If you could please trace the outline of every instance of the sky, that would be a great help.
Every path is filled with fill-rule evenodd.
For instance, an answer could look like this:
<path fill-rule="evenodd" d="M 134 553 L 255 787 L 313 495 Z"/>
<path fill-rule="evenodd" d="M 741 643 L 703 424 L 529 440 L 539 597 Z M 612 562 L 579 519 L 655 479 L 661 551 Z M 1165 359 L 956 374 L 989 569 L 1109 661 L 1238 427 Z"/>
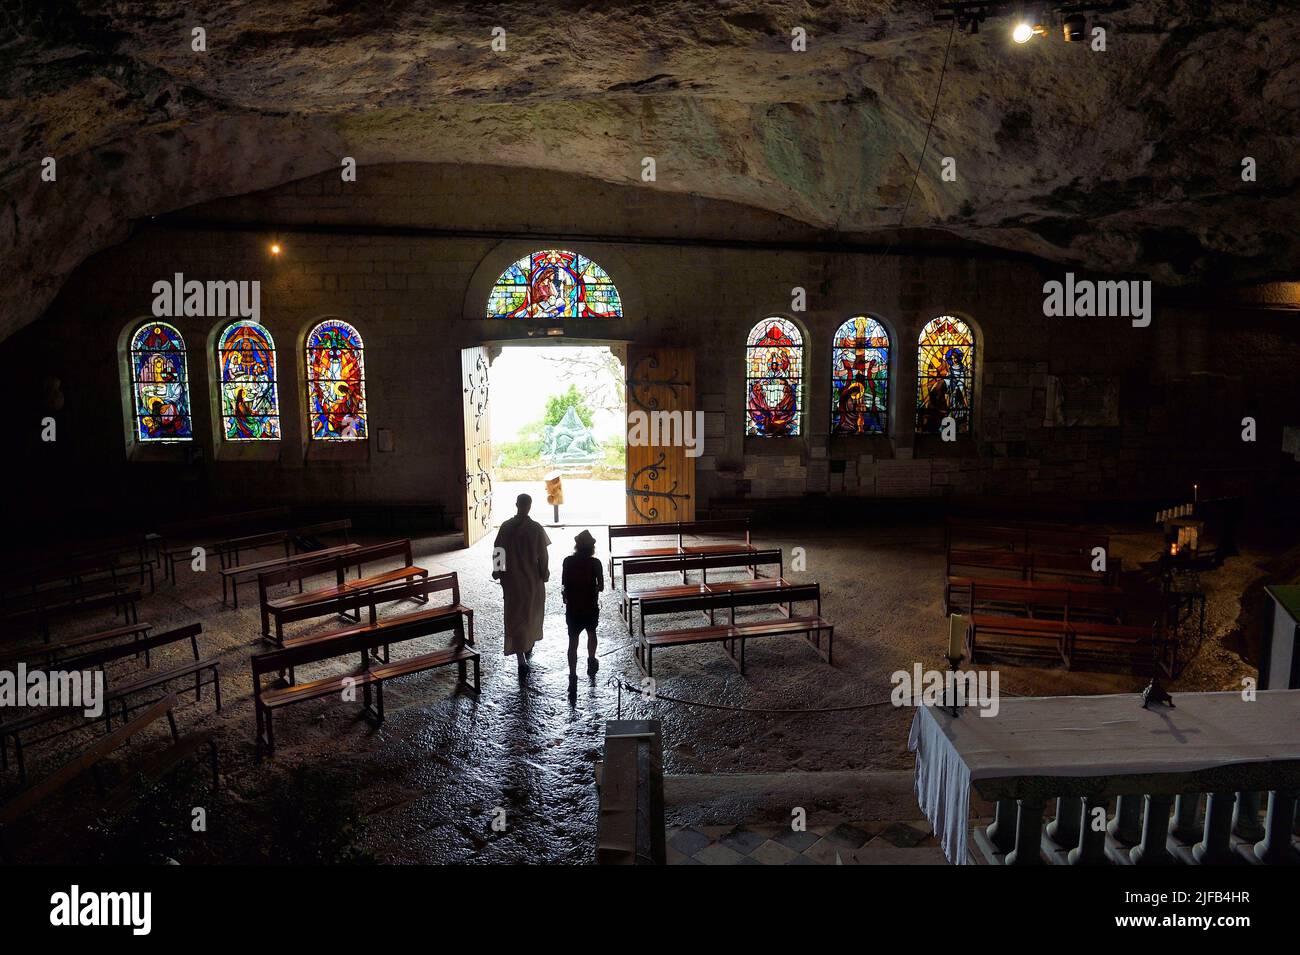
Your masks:
<path fill-rule="evenodd" d="M 593 430 L 598 441 L 625 433 L 621 388 L 613 377 L 584 375 L 565 379 L 556 360 L 597 349 L 608 352 L 603 346 L 505 346 L 501 354 L 493 361 L 489 372 L 492 439 L 493 444 L 513 440 L 524 425 L 542 417 L 548 398 L 566 391 L 571 381 L 582 391 L 594 385 L 598 394 L 618 406 L 619 410 L 595 412 Z"/>

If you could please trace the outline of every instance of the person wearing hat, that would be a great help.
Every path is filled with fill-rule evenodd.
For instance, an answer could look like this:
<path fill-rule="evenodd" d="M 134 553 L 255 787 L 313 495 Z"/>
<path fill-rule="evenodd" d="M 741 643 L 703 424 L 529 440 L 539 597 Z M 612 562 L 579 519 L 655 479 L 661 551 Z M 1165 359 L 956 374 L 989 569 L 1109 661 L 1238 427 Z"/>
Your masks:
<path fill-rule="evenodd" d="M 599 664 L 596 656 L 599 607 L 599 593 L 603 591 L 603 571 L 601 561 L 594 556 L 597 541 L 585 528 L 575 539 L 575 553 L 564 559 L 562 567 L 562 592 L 569 638 L 568 654 L 570 695 L 575 697 L 577 686 L 577 650 L 579 637 L 584 630 L 588 633 L 587 651 L 588 659 L 587 672 L 594 680 Z"/>

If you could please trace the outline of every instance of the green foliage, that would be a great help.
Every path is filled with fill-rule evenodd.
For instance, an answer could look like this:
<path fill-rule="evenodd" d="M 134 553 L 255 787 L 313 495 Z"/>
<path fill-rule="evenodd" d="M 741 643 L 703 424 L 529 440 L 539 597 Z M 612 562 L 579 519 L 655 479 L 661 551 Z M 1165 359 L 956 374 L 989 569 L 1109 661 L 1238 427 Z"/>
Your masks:
<path fill-rule="evenodd" d="M 566 391 L 547 399 L 546 410 L 542 424 L 547 425 L 558 425 L 564 416 L 569 407 L 573 407 L 584 426 L 591 428 L 593 421 L 592 412 L 584 396 L 578 392 L 576 385 L 571 383 Z"/>

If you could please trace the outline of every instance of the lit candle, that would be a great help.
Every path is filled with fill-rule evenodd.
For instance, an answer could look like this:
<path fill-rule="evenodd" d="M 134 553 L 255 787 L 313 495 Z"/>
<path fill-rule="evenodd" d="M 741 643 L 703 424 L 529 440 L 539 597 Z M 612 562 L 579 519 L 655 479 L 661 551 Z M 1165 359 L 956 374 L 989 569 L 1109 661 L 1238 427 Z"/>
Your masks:
<path fill-rule="evenodd" d="M 963 615 L 953 614 L 950 618 L 950 638 L 948 652 L 948 656 L 954 659 L 962 655 L 965 627 Z"/>
<path fill-rule="evenodd" d="M 1193 488 L 1194 492 L 1194 503 L 1198 501 L 1198 485 L 1194 484 Z"/>

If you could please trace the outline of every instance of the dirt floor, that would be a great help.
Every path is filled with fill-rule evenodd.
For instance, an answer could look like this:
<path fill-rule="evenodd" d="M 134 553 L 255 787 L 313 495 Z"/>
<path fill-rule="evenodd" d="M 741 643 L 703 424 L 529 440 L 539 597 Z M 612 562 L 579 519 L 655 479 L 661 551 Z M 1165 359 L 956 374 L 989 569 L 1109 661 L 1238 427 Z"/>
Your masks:
<path fill-rule="evenodd" d="M 502 658 L 500 590 L 490 579 L 491 538 L 466 551 L 456 537 L 418 540 L 416 563 L 458 571 L 464 603 L 476 608 L 477 641 L 484 662 L 482 697 L 454 692 L 452 671 L 418 674 L 393 683 L 386 690 L 387 722 L 378 730 L 359 717 L 359 705 L 326 699 L 294 706 L 278 714 L 275 758 L 256 764 L 248 655 L 261 649 L 255 587 L 245 589 L 239 611 L 222 607 L 216 570 L 197 575 L 182 566 L 177 587 L 163 582 L 140 610 L 157 631 L 202 620 L 201 650 L 222 660 L 224 709 L 214 714 L 210 694 L 180 711 L 181 730 L 215 730 L 220 748 L 223 789 L 209 794 L 200 772 L 179 772 L 134 807 L 104 824 L 75 810 L 87 791 L 72 792 L 8 836 L 18 861 L 444 862 L 591 861 L 596 825 L 595 763 L 601 755 L 604 721 L 616 717 L 619 699 L 612 677 L 640 683 L 615 593 L 607 592 L 602 605 L 601 671 L 594 683 L 582 675 L 576 703 L 568 702 L 563 613 L 555 577 L 548 592 L 546 630 L 529 677 L 521 683 L 514 661 Z M 661 720 L 667 774 L 778 774 L 908 770 L 913 763 L 905 745 L 912 712 L 888 705 L 893 671 L 943 667 L 948 625 L 941 609 L 943 559 L 941 527 L 929 524 L 876 529 L 755 533 L 758 545 L 806 552 L 806 566 L 786 576 L 821 582 L 825 616 L 837 624 L 833 668 L 800 641 L 782 638 L 750 645 L 743 678 L 717 646 L 684 647 L 656 655 L 659 694 L 718 706 L 813 711 L 796 714 L 765 714 L 698 707 L 622 694 L 622 716 Z M 1271 549 L 1245 552 L 1201 579 L 1207 594 L 1207 638 L 1172 691 L 1232 689 L 1255 670 L 1240 657 L 1241 595 L 1296 564 L 1295 553 Z M 1139 691 L 1147 675 L 1082 672 L 999 664 L 1002 694 L 1065 695 Z M 1112 549 L 1130 569 L 1154 559 L 1161 542 L 1154 530 L 1111 527 Z M 37 779 L 91 737 L 83 733 L 32 751 L 32 774 Z M 552 568 L 570 551 L 575 528 L 550 529 Z M 855 710 L 817 714 L 818 709 L 865 703 L 881 704 Z M 0 780 L 0 796 L 17 789 L 13 771 Z M 206 810 L 206 830 L 194 832 L 195 806 Z M 504 809 L 504 832 L 492 828 Z"/>

